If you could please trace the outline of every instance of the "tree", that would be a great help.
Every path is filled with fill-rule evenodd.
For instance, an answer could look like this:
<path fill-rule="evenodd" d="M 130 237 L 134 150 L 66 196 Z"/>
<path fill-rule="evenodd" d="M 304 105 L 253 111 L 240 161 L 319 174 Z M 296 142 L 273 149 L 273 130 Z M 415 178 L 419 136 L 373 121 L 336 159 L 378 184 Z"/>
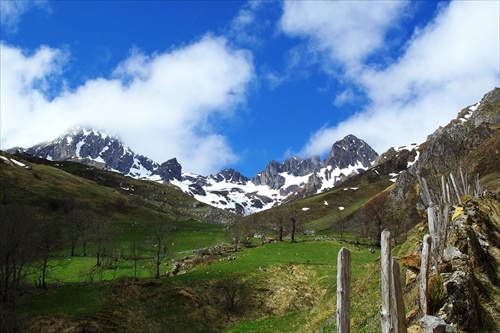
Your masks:
<path fill-rule="evenodd" d="M 160 266 L 162 261 L 166 254 L 166 239 L 168 234 L 171 230 L 171 228 L 166 222 L 162 221 L 156 221 L 151 224 L 149 229 L 150 233 L 151 240 L 154 247 L 155 267 L 156 267 L 155 278 L 158 279 L 160 278 Z"/>
<path fill-rule="evenodd" d="M 342 241 L 343 237 L 343 234 L 346 228 L 347 220 L 347 214 L 344 207 L 338 207 L 339 210 L 333 222 L 335 228 L 340 231 L 340 238 Z"/>
<path fill-rule="evenodd" d="M 285 208 L 283 206 L 279 206 L 271 210 L 271 222 L 280 242 L 284 241 L 283 240 L 286 223 L 287 221 Z"/>
<path fill-rule="evenodd" d="M 32 208 L 25 206 L 15 204 L 11 205 L 0 205 L 0 331 L 13 332 L 21 331 L 20 327 L 21 323 L 17 312 L 21 289 L 26 282 L 27 272 L 27 267 L 34 259 L 34 251 L 33 244 L 35 228 L 34 217 L 34 213 Z"/>
<path fill-rule="evenodd" d="M 81 241 L 83 250 L 83 255 L 86 256 L 87 245 L 91 228 L 91 224 L 92 217 L 88 211 L 84 209 L 76 209 L 69 212 L 65 217 L 63 221 L 63 233 L 66 240 L 70 242 L 71 248 L 70 253 L 73 258 L 75 255 L 75 250 L 77 243 Z"/>
<path fill-rule="evenodd" d="M 137 240 L 137 237 L 134 237 L 134 238 L 130 244 L 129 247 L 130 259 L 133 260 L 134 264 L 134 278 L 137 278 L 137 264 L 139 259 L 141 259 L 142 252 L 143 248 L 142 247 Z"/>
<path fill-rule="evenodd" d="M 114 235 L 114 231 L 111 224 L 111 221 L 108 217 L 100 215 L 94 215 L 90 220 L 90 242 L 94 245 L 96 253 L 96 266 L 101 266 L 102 262 L 101 261 L 102 257 L 106 256 L 108 247 L 112 241 Z"/>
<path fill-rule="evenodd" d="M 376 240 L 376 245 L 380 245 L 380 237 L 383 230 L 386 224 L 387 217 L 391 207 L 390 203 L 390 199 L 389 192 L 382 192 L 376 196 L 364 205 L 363 212 L 365 220 L 369 225 L 369 237 Z"/>
<path fill-rule="evenodd" d="M 34 239 L 35 227 L 33 210 L 29 207 L 15 204 L 16 205 L 0 206 L 0 300 L 8 302 L 10 297 L 16 294 L 25 280 L 26 276 L 26 272 L 25 267 L 34 260 L 34 256 L 35 252 L 32 244 Z"/>
<path fill-rule="evenodd" d="M 49 270 L 57 265 L 52 263 L 55 261 L 61 261 L 53 256 L 53 252 L 59 247 L 60 241 L 60 235 L 61 231 L 58 225 L 46 219 L 40 219 L 39 217 L 36 227 L 36 258 L 37 258 L 36 262 L 40 271 L 39 282 L 39 287 L 46 288 L 46 278 Z"/>
<path fill-rule="evenodd" d="M 261 244 L 263 244 L 269 231 L 269 224 L 266 222 L 267 221 L 257 214 L 252 214 L 243 218 L 248 228 L 248 232 L 254 235 L 254 237 L 258 237 L 261 241 Z"/>
<path fill-rule="evenodd" d="M 231 318 L 231 314 L 236 312 L 240 309 L 250 306 L 251 298 L 251 290 L 236 274 L 231 274 L 231 275 L 217 282 L 216 287 L 222 297 L 223 305 L 228 320 L 232 319 Z"/>
<path fill-rule="evenodd" d="M 295 242 L 295 237 L 298 225 L 301 223 L 301 213 L 302 213 L 301 209 L 298 204 L 294 203 L 285 206 L 286 208 L 286 214 L 290 224 L 291 234 L 291 243 Z"/>
<path fill-rule="evenodd" d="M 229 234 L 231 238 L 231 242 L 233 243 L 235 247 L 235 251 L 237 251 L 242 240 L 243 240 L 247 237 L 249 229 L 245 219 L 238 215 L 234 215 L 228 228 Z"/>

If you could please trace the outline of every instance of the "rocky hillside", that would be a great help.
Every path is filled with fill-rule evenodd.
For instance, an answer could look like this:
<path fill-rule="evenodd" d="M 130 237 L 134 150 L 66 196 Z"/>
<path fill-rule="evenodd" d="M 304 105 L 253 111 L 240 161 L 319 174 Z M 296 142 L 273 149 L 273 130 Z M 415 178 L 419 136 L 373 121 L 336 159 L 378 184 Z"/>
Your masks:
<path fill-rule="evenodd" d="M 406 202 L 418 198 L 410 193 L 420 192 L 422 185 L 416 178 L 421 177 L 426 179 L 437 211 L 438 229 L 444 226 L 446 232 L 437 234 L 437 244 L 442 239 L 443 245 L 435 247 L 432 257 L 433 265 L 430 275 L 429 290 L 429 314 L 436 318 L 427 317 L 421 320 L 423 315 L 416 304 L 407 315 L 407 321 L 412 325 L 410 332 L 420 332 L 420 326 L 425 327 L 431 318 L 436 323 L 440 323 L 442 331 L 457 332 L 496 332 L 500 326 L 500 206 L 499 195 L 500 157 L 499 153 L 500 141 L 500 89 L 496 88 L 484 96 L 481 101 L 460 111 L 457 117 L 446 126 L 435 131 L 419 148 L 419 156 L 417 161 L 405 171 L 401 172 L 391 194 L 394 199 Z M 419 239 L 409 241 L 407 246 L 414 247 L 414 252 L 403 257 L 402 262 L 406 269 L 406 304 L 413 304 L 418 294 L 418 276 L 420 268 L 421 238 L 423 234 L 432 233 L 431 227 L 425 222 L 419 229 Z M 460 199 L 453 193 L 451 200 L 452 206 L 448 208 L 443 195 L 443 186 L 440 181 L 442 175 L 451 179 L 450 174 L 454 175 Z M 429 212 L 421 208 L 421 212 L 427 220 Z M 411 203 L 423 208 L 421 200 Z"/>
<path fill-rule="evenodd" d="M 500 125 L 500 89 L 496 88 L 485 95 L 481 101 L 460 111 L 456 119 L 452 120 L 447 126 L 438 129 L 428 137 L 426 142 L 419 146 L 420 156 L 414 165 L 400 175 L 392 195 L 399 200 L 403 200 L 411 187 L 416 184 L 417 174 L 424 177 L 439 174 L 448 174 L 452 172 L 457 172 L 461 167 L 464 174 L 472 175 L 478 173 L 481 178 L 488 174 L 500 172 L 500 135 L 498 130 Z M 496 191 L 500 190 L 499 184 L 485 179 L 487 188 L 491 183 L 491 190 Z"/>

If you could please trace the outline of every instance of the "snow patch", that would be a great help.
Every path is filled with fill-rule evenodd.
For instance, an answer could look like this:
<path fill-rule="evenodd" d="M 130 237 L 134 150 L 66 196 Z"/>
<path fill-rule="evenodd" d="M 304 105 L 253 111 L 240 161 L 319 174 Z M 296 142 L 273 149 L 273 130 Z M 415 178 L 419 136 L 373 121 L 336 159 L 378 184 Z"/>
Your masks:
<path fill-rule="evenodd" d="M 27 166 L 26 165 L 16 160 L 11 158 L 10 161 L 19 166 L 23 167 Z"/>
<path fill-rule="evenodd" d="M 305 207 L 301 209 L 303 210 L 301 211 L 307 211 L 311 209 L 309 207 Z"/>
<path fill-rule="evenodd" d="M 469 106 L 469 110 L 473 112 L 480 106 L 480 102 L 478 102 L 478 103 L 470 107 Z"/>

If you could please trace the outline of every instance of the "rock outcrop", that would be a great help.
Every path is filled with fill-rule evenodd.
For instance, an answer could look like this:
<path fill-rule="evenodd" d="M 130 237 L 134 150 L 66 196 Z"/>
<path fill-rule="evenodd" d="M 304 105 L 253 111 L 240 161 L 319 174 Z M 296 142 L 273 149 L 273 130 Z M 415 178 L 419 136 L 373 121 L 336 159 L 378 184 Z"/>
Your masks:
<path fill-rule="evenodd" d="M 446 127 L 440 128 L 428 137 L 426 142 L 421 144 L 419 148 L 420 154 L 419 158 L 408 170 L 401 173 L 391 195 L 397 200 L 403 200 L 410 187 L 417 182 L 417 173 L 424 177 L 433 176 L 438 173 L 445 174 L 457 171 L 459 167 L 465 168 L 464 173 L 479 171 L 477 161 L 467 155 L 483 145 L 496 133 L 492 128 L 500 122 L 500 88 L 496 88 L 484 96 L 480 102 L 476 104 L 463 109 L 458 115 L 456 119 L 452 120 Z"/>

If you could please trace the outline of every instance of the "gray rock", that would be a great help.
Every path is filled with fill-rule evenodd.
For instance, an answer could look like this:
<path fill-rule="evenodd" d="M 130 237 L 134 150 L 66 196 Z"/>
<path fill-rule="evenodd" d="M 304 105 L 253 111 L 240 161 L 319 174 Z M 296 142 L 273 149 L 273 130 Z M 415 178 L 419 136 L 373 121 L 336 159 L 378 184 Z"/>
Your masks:
<path fill-rule="evenodd" d="M 353 135 L 347 135 L 345 138 L 334 143 L 328 156 L 321 164 L 321 167 L 325 167 L 330 166 L 334 169 L 338 168 L 342 169 L 356 165 L 359 161 L 366 168 L 370 166 L 376 159 L 378 155 L 367 143 Z"/>
<path fill-rule="evenodd" d="M 434 316 L 426 315 L 420 319 L 419 322 L 422 329 L 422 333 L 445 333 L 446 331 L 447 326 L 446 322 L 442 319 Z"/>

